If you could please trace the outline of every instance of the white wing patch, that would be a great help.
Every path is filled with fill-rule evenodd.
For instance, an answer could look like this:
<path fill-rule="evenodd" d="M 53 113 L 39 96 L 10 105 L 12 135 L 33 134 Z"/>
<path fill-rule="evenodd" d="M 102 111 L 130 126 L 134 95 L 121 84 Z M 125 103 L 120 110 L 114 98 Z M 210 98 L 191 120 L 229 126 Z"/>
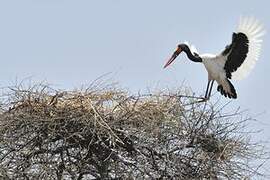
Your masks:
<path fill-rule="evenodd" d="M 245 60 L 241 66 L 236 71 L 232 73 L 232 79 L 236 80 L 240 80 L 246 77 L 254 67 L 259 57 L 261 49 L 262 41 L 262 37 L 265 33 L 266 32 L 263 27 L 263 26 L 258 20 L 253 17 L 241 17 L 240 20 L 237 30 L 237 32 L 241 32 L 247 35 L 249 42 L 249 46 L 247 56 Z"/>

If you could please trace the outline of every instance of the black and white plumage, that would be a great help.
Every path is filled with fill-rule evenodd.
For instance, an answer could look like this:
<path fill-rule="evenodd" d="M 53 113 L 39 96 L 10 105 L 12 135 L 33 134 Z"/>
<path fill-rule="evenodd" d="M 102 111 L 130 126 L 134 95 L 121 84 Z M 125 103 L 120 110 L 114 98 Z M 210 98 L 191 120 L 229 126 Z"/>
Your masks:
<path fill-rule="evenodd" d="M 172 63 L 183 50 L 187 55 L 190 60 L 195 62 L 199 62 L 203 63 L 208 73 L 208 81 L 207 88 L 204 99 L 207 100 L 210 98 L 213 84 L 215 80 L 218 84 L 217 89 L 220 93 L 226 97 L 231 98 L 237 98 L 237 94 L 235 89 L 233 85 L 229 79 L 240 80 L 247 76 L 254 66 L 259 57 L 262 41 L 262 37 L 265 33 L 262 26 L 259 21 L 254 18 L 244 17 L 246 18 L 241 18 L 236 32 L 234 32 L 232 36 L 232 40 L 231 44 L 227 45 L 225 49 L 222 53 L 217 55 L 209 54 L 204 54 L 200 55 L 196 50 L 194 46 L 191 46 L 186 43 L 179 44 L 176 50 L 171 57 L 167 62 L 164 67 L 165 68 Z"/>

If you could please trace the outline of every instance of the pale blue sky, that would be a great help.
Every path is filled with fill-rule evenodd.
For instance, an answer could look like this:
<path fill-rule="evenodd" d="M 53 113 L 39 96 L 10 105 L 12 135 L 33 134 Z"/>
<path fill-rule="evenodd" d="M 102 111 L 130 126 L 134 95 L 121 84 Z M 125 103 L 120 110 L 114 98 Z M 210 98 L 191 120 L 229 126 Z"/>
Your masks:
<path fill-rule="evenodd" d="M 1 61 L 0 74 L 0 86 L 13 85 L 16 78 L 21 79 L 31 77 L 37 81 L 45 80 L 61 89 L 67 88 L 71 89 L 91 82 L 101 75 L 111 72 L 114 80 L 119 82 L 121 86 L 133 92 L 143 91 L 150 87 L 177 87 L 184 81 L 199 95 L 204 93 L 207 81 L 207 75 L 203 65 L 190 62 L 184 55 L 180 56 L 174 64 L 166 70 L 162 69 L 166 59 L 180 42 L 188 41 L 195 45 L 200 53 L 220 53 L 231 40 L 231 36 L 238 22 L 240 15 L 253 15 L 264 23 L 266 30 L 270 28 L 270 20 L 269 1 L 234 0 L 214 1 L 200 1 L 190 0 L 186 1 L 174 0 L 165 1 L 159 0 L 138 0 L 134 1 L 122 0 L 83 0 L 30 0 L 10 0 L 6 1 L 2 0 L 0 4 L 0 57 Z M 270 124 L 269 120 L 270 110 L 269 86 L 270 80 L 270 52 L 269 33 L 264 38 L 262 54 L 254 70 L 245 80 L 233 83 L 238 93 L 239 98 L 231 103 L 235 107 L 239 106 L 243 109 L 248 109 L 250 115 L 263 114 L 255 117 L 259 120 L 256 126 L 265 130 L 258 139 L 268 140 L 270 136 Z M 225 104 L 230 100 L 222 98 Z"/>

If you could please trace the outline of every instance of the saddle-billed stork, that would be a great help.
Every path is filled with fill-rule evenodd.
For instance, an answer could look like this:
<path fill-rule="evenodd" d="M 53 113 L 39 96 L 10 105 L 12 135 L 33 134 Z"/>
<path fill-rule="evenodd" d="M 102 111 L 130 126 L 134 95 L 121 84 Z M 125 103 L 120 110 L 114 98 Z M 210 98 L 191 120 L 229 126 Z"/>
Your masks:
<path fill-rule="evenodd" d="M 177 48 L 171 57 L 167 62 L 164 67 L 165 68 L 171 64 L 181 52 L 185 52 L 190 60 L 194 62 L 198 62 L 203 63 L 208 73 L 208 82 L 206 91 L 205 95 L 203 99 L 205 101 L 209 99 L 211 95 L 212 87 L 215 80 L 218 84 L 217 89 L 220 93 L 226 97 L 236 99 L 237 95 L 236 91 L 229 79 L 233 79 L 240 80 L 247 76 L 255 64 L 258 59 L 260 53 L 262 41 L 262 37 L 265 33 L 262 25 L 259 21 L 252 17 L 245 17 L 241 18 L 236 32 L 234 32 L 232 36 L 232 40 L 231 44 L 226 46 L 225 50 L 220 54 L 216 55 L 210 54 L 205 54 L 199 55 L 194 46 L 189 46 L 187 43 L 179 44 Z"/>

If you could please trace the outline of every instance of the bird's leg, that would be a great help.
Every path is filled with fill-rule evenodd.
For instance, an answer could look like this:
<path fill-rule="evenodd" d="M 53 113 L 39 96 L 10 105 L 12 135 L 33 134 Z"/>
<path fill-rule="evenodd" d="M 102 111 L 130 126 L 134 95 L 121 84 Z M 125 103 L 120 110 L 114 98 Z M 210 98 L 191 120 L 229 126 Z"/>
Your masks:
<path fill-rule="evenodd" d="M 214 81 L 215 80 L 212 80 L 209 92 L 207 98 L 208 100 L 210 98 L 213 85 Z"/>
<path fill-rule="evenodd" d="M 208 80 L 208 82 L 206 92 L 204 98 L 205 99 L 207 99 L 208 93 L 210 82 L 210 80 Z"/>
<path fill-rule="evenodd" d="M 209 87 L 211 80 L 208 80 L 206 91 L 204 98 L 203 98 L 197 102 L 204 102 L 208 100 L 208 95 Z"/>
<path fill-rule="evenodd" d="M 205 95 L 203 99 L 197 102 L 206 102 L 208 99 L 209 101 L 209 99 L 211 95 L 212 88 L 213 86 L 214 80 L 208 80 L 207 88 L 206 91 Z M 209 88 L 210 85 L 210 90 Z M 211 82 L 211 86 L 210 84 Z"/>

